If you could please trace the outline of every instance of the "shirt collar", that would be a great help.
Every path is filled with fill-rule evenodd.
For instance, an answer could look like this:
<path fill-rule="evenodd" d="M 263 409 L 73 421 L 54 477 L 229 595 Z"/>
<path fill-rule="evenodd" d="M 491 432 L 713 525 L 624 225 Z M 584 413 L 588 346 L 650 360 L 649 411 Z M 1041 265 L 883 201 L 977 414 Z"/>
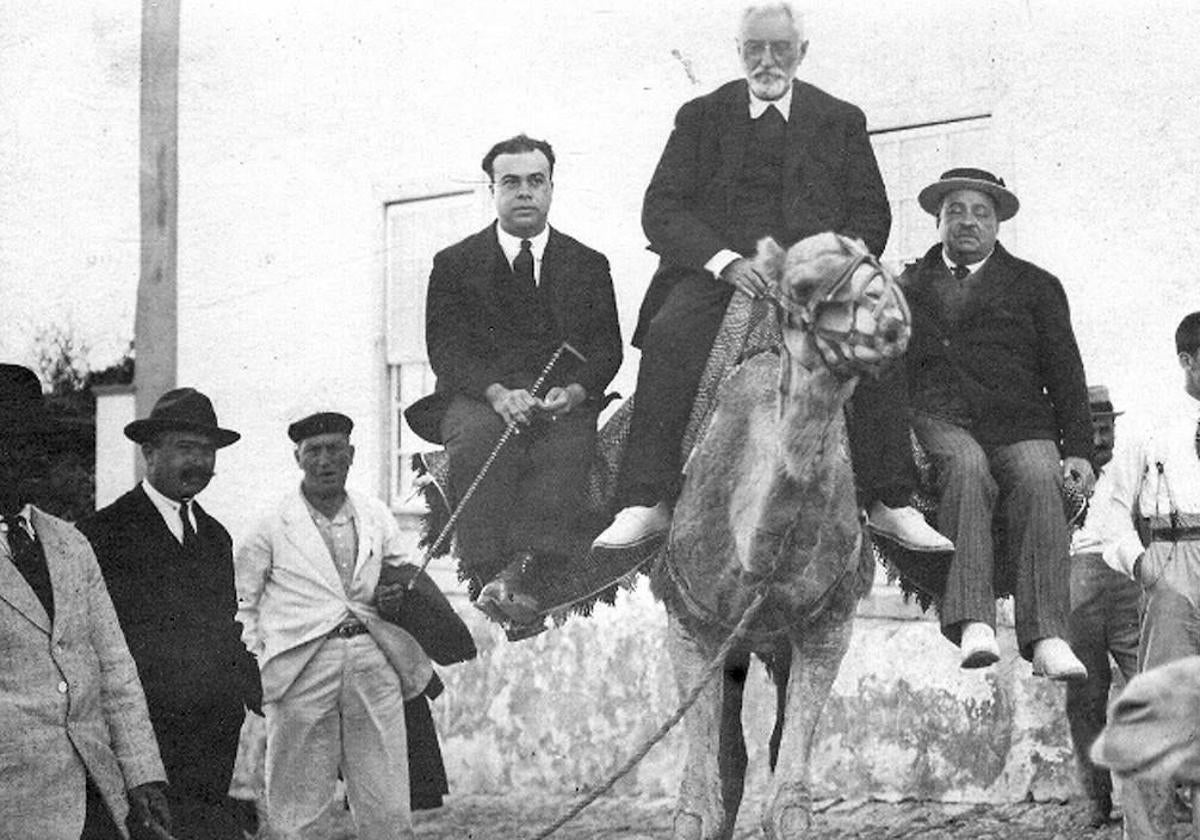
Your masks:
<path fill-rule="evenodd" d="M 310 502 L 301 489 L 300 495 L 311 516 L 318 523 L 323 521 L 333 525 L 343 525 L 356 519 L 356 512 L 348 492 L 342 504 L 333 517 L 327 517 Z"/>
<path fill-rule="evenodd" d="M 504 231 L 501 226 L 497 223 L 496 230 L 499 243 L 510 266 L 520 251 L 521 238 Z M 538 234 L 528 238 L 531 244 L 531 250 L 535 263 L 535 277 L 537 277 L 543 254 L 548 241 L 550 226 L 546 225 Z"/>
<path fill-rule="evenodd" d="M 981 260 L 971 263 L 963 264 L 971 273 L 975 273 L 983 266 L 994 252 L 994 250 Z M 952 270 L 957 264 L 951 261 L 943 246 L 942 253 L 942 259 L 947 268 Z"/>
<path fill-rule="evenodd" d="M 765 100 L 761 99 L 750 92 L 749 111 L 751 119 L 756 119 L 762 115 L 768 107 L 775 107 L 786 122 L 790 113 L 793 89 L 789 83 L 786 93 L 777 100 Z"/>
<path fill-rule="evenodd" d="M 148 479 L 142 478 L 141 487 L 160 514 L 171 533 L 182 542 L 183 536 L 183 528 L 180 516 L 180 508 L 182 503 L 166 496 L 155 488 Z M 195 504 L 189 505 L 188 514 L 194 528 L 196 527 Z"/>
<path fill-rule="evenodd" d="M 20 524 L 31 538 L 36 538 L 36 534 L 32 522 L 32 505 L 27 502 L 17 514 Z M 0 522 L 0 533 L 6 534 L 8 528 L 7 524 Z"/>

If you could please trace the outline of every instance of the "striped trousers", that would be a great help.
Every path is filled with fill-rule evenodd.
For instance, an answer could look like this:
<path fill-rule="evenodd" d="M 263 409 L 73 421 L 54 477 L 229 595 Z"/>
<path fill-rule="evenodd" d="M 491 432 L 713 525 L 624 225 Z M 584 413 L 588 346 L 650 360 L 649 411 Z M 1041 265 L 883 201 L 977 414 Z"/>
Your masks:
<path fill-rule="evenodd" d="M 1051 636 L 1066 638 L 1069 609 L 1069 536 L 1062 501 L 1062 471 L 1057 443 L 1049 440 L 1026 440 L 1008 445 L 982 447 L 967 429 L 919 411 L 913 417 L 914 430 L 936 466 L 939 488 L 938 529 L 956 544 L 940 614 L 943 635 L 957 645 L 963 622 L 980 621 L 995 627 L 995 598 L 993 582 L 997 550 L 993 537 L 993 516 L 1000 516 L 1005 534 L 1005 558 L 1015 572 L 1014 600 L 1017 640 L 1022 656 L 1031 659 L 1033 642 Z"/>

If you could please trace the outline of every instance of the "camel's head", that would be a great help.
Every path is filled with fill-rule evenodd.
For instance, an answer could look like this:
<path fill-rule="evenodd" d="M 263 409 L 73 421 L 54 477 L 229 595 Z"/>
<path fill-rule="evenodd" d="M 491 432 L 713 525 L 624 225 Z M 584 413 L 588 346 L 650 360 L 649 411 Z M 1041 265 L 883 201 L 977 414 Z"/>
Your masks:
<path fill-rule="evenodd" d="M 1091 753 L 1094 762 L 1124 776 L 1132 776 L 1193 785 L 1200 784 L 1200 656 L 1191 656 L 1148 670 L 1134 677 L 1111 708 L 1107 726 L 1093 745 Z"/>
<path fill-rule="evenodd" d="M 829 232 L 803 239 L 785 251 L 770 238 L 760 240 L 756 262 L 760 271 L 772 281 L 772 296 L 781 308 L 784 341 L 791 356 L 811 367 L 810 362 L 822 361 L 836 376 L 847 378 L 864 374 L 876 375 L 891 361 L 905 352 L 911 331 L 910 311 L 895 278 L 859 241 Z"/>

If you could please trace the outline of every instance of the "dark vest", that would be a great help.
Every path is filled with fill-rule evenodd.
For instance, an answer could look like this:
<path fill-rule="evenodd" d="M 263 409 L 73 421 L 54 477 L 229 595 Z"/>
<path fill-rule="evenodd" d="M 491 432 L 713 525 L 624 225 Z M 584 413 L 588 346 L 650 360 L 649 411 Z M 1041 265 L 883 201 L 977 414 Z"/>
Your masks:
<path fill-rule="evenodd" d="M 504 336 L 497 336 L 497 343 L 508 349 L 506 354 L 520 359 L 520 369 L 531 377 L 537 374 L 558 344 L 559 329 L 549 300 L 544 269 L 541 281 L 535 289 L 529 288 L 527 283 L 516 279 L 501 249 L 497 246 L 493 274 L 493 280 L 497 303 L 504 316 Z M 509 388 L 526 383 L 504 383 Z"/>
<path fill-rule="evenodd" d="M 734 228 L 728 232 L 739 253 L 754 253 L 759 239 L 769 235 L 785 246 L 789 245 L 782 206 L 787 123 L 772 106 L 759 118 L 750 121 L 742 168 L 732 188 L 731 216 L 735 221 Z"/>

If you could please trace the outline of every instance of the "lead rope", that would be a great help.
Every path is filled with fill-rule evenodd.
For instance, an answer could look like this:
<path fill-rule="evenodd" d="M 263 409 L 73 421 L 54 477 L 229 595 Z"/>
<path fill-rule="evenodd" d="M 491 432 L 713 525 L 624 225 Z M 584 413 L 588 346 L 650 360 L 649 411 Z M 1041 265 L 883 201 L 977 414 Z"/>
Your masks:
<path fill-rule="evenodd" d="M 673 714 L 612 774 L 600 785 L 573 805 L 556 821 L 528 839 L 531 840 L 545 840 L 611 789 L 613 785 L 635 767 L 657 743 L 661 741 L 695 703 L 708 683 L 724 665 L 725 661 L 738 639 L 744 634 L 766 600 L 767 590 L 762 588 L 745 610 L 736 626 L 706 667 L 701 677 Z"/>

